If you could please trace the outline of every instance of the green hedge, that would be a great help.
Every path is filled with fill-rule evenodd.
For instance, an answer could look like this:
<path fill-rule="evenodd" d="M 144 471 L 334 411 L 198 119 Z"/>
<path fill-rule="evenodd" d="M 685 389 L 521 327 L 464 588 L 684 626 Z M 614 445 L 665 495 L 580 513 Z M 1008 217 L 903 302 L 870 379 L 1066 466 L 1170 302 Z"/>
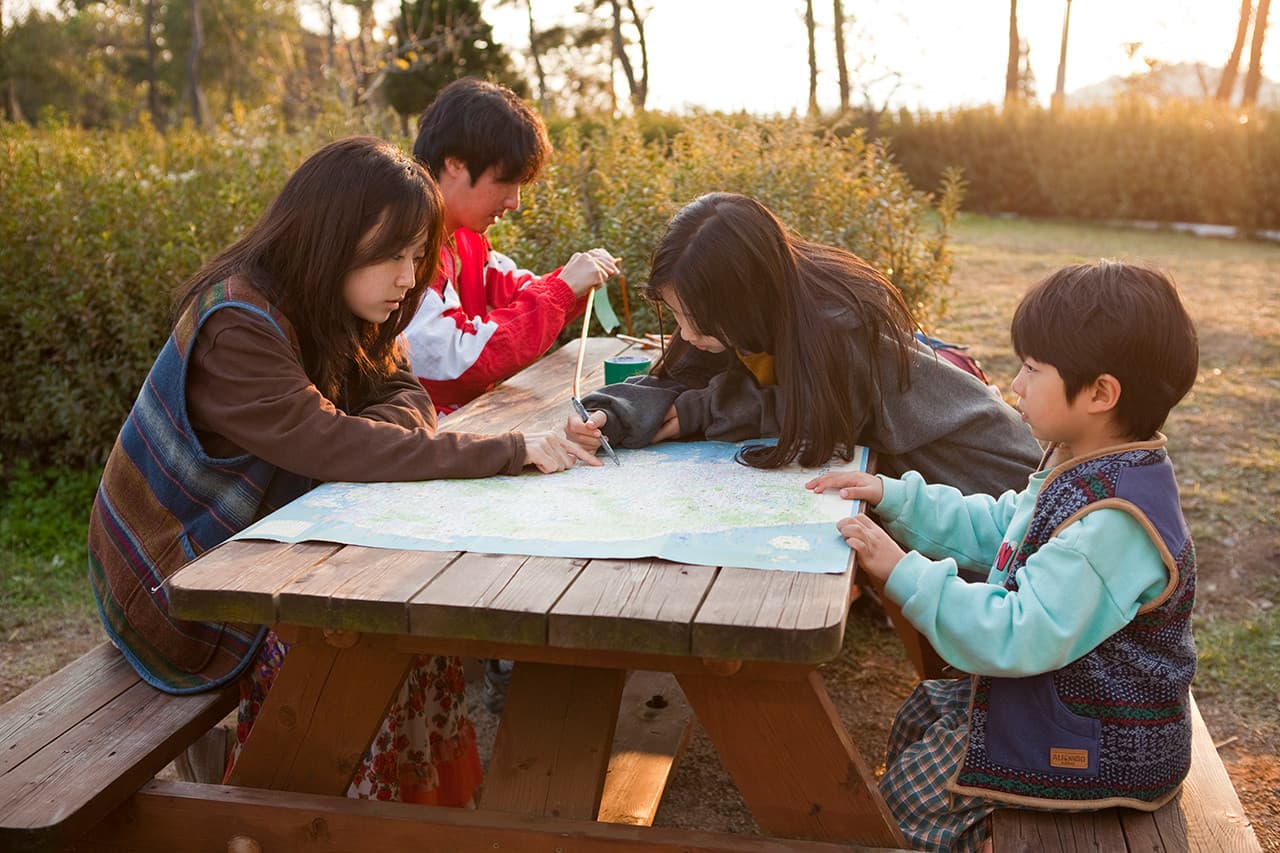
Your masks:
<path fill-rule="evenodd" d="M 917 186 L 937 187 L 946 168 L 959 168 L 966 182 L 965 207 L 970 210 L 1093 219 L 1133 219 L 1230 225 L 1248 231 L 1280 229 L 1280 121 L 1275 113 L 1262 111 L 1248 118 L 1216 104 L 1192 102 L 1153 106 L 1139 100 L 1108 107 L 1070 109 L 1058 112 L 1033 107 L 1005 110 L 989 107 L 919 115 L 904 113 L 880 121 L 879 132 L 889 139 L 893 155 Z"/>
<path fill-rule="evenodd" d="M 204 135 L 186 128 L 161 135 L 145 127 L 111 133 L 0 124 L 0 405 L 5 413 L 0 431 L 0 470 L 20 459 L 71 465 L 101 463 L 168 330 L 172 290 L 253 221 L 302 159 L 331 138 L 357 132 L 389 133 L 390 128 L 348 118 L 322 118 L 310 132 L 287 134 L 268 118 L 249 116 L 230 129 Z M 649 254 L 669 215 L 696 195 L 716 189 L 756 194 L 793 227 L 812 238 L 848 246 L 888 272 L 925 318 L 942 310 L 951 268 L 946 242 L 959 191 L 954 185 L 938 203 L 913 189 L 881 150 L 860 140 L 816 133 L 806 124 L 706 117 L 681 122 L 677 133 L 645 132 L 633 122 L 558 131 L 557 153 L 542 180 L 526 191 L 522 212 L 494 230 L 494 243 L 523 266 L 542 271 L 563 263 L 573 251 L 600 244 L 623 256 L 637 331 L 652 329 L 652 318 L 634 291 L 643 285 Z"/>
<path fill-rule="evenodd" d="M 543 271 L 564 262 L 572 252 L 598 243 L 622 258 L 623 273 L 633 291 L 644 282 L 649 256 L 668 219 L 687 202 L 710 191 L 730 190 L 754 196 L 771 208 L 787 225 L 807 238 L 849 248 L 874 263 L 901 288 L 922 322 L 943 312 L 952 263 L 946 247 L 961 188 L 944 180 L 945 190 L 935 199 L 913 189 L 881 148 L 864 144 L 860 135 L 843 138 L 819 132 L 806 123 L 787 120 L 757 121 L 703 115 L 686 121 L 671 135 L 651 134 L 652 124 L 629 121 L 581 134 L 572 127 L 557 134 L 555 158 L 541 179 L 525 193 L 522 213 L 492 230 L 494 243 L 502 249 L 518 246 L 520 264 Z M 630 300 L 640 324 L 653 329 L 651 312 L 633 294 Z M 621 299 L 614 284 L 610 295 L 617 309 Z"/>

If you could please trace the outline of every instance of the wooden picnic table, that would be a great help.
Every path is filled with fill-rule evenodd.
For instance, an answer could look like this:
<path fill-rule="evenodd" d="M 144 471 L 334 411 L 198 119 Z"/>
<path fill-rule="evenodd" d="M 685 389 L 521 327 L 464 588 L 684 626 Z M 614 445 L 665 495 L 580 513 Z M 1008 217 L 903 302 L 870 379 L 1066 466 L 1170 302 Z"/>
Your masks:
<path fill-rule="evenodd" d="M 196 559 L 170 580 L 171 609 L 181 618 L 270 624 L 293 645 L 229 780 L 232 786 L 288 792 L 312 809 L 327 808 L 331 825 L 356 826 L 372 850 L 404 827 L 388 828 L 386 812 L 364 812 L 341 796 L 416 654 L 444 654 L 517 660 L 477 812 L 454 826 L 461 839 L 489 814 L 517 816 L 519 831 L 564 838 L 567 818 L 579 837 L 590 837 L 595 824 L 626 674 L 631 669 L 673 674 L 764 834 L 770 836 L 901 848 L 906 844 L 832 704 L 816 666 L 838 655 L 854 590 L 852 564 L 840 575 L 685 565 L 657 559 L 578 559 L 384 549 L 317 543 L 287 544 L 249 540 L 227 542 Z M 579 344 L 573 341 L 447 418 L 442 428 L 460 431 L 559 430 L 571 410 L 567 400 Z M 601 385 L 603 360 L 631 346 L 610 338 L 592 338 L 587 343 L 583 389 Z M 223 788 L 215 819 L 265 823 L 258 799 L 236 800 Z M 629 826 L 628 844 L 671 843 L 673 830 Z M 184 819 L 192 827 L 206 812 L 187 802 Z M 423 511 L 448 513 L 449 507 L 423 507 Z"/>

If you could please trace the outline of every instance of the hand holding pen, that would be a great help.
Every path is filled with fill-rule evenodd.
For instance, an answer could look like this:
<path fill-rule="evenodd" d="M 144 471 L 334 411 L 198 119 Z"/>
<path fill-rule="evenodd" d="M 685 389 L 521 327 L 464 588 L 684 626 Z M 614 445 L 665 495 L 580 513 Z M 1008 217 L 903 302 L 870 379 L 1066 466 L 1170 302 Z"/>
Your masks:
<path fill-rule="evenodd" d="M 581 421 L 581 425 L 575 422 L 575 418 L 570 418 L 565 430 L 566 436 L 570 441 L 589 449 L 595 449 L 591 446 L 597 442 L 615 464 L 621 466 L 617 456 L 610 444 L 599 428 L 606 416 L 602 413 L 598 413 L 601 419 L 601 424 L 593 423 L 589 414 L 579 399 L 575 396 L 570 398 L 576 412 Z"/>

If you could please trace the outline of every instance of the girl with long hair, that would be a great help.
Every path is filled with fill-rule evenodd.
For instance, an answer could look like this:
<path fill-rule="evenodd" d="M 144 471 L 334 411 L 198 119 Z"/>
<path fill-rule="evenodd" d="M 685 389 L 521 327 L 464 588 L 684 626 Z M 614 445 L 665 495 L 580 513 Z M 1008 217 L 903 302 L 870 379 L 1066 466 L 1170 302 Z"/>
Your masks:
<path fill-rule="evenodd" d="M 424 169 L 393 146 L 373 137 L 353 137 L 326 145 L 298 167 L 258 222 L 179 289 L 173 330 L 151 369 L 108 458 L 92 510 L 89 533 L 89 574 L 105 630 L 143 679 L 167 693 L 197 693 L 240 678 L 242 699 L 238 740 L 242 743 L 289 648 L 263 625 L 189 623 L 170 616 L 165 580 L 181 566 L 322 481 L 395 481 L 515 474 L 530 464 L 547 473 L 591 456 L 557 434 L 439 434 L 432 402 L 413 374 L 398 341 L 439 258 L 443 221 L 439 191 Z M 461 665 L 457 658 L 419 658 L 351 785 L 350 795 L 456 805 L 468 802 L 481 779 L 472 725 L 463 714 Z"/>
<path fill-rule="evenodd" d="M 616 445 L 630 448 L 688 436 L 733 441 L 777 435 L 777 444 L 748 448 L 742 461 L 758 467 L 774 467 L 794 461 L 814 467 L 861 444 L 877 453 L 879 470 L 895 475 L 912 468 L 929 481 L 992 494 L 1021 488 L 1041 457 L 1039 446 L 1015 412 L 978 379 L 937 356 L 915 338 L 916 324 L 897 287 L 866 261 L 843 249 L 809 241 L 792 233 L 759 201 L 733 193 L 709 193 L 690 203 L 673 217 L 652 255 L 647 295 L 672 313 L 679 330 L 651 375 L 606 387 L 583 399 L 593 413 L 587 423 L 569 418 L 566 435 L 592 451 L 602 431 Z"/>

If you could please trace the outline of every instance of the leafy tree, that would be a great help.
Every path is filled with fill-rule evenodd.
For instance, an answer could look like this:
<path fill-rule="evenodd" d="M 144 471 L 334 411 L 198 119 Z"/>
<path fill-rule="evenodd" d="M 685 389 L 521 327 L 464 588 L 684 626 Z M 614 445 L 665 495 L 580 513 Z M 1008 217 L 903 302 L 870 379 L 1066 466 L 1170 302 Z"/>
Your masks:
<path fill-rule="evenodd" d="M 293 0 L 221 0 L 196 4 L 198 0 L 159 0 L 160 37 L 164 38 L 161 74 L 176 97 L 171 109 L 179 110 L 184 98 L 194 119 L 197 87 L 211 114 L 226 114 L 264 103 L 285 103 L 291 98 L 291 89 L 299 85 L 298 72 L 309 39 L 319 48 L 323 38 L 303 33 Z"/>
<path fill-rule="evenodd" d="M 137 106 L 132 84 L 125 77 L 128 66 L 127 56 L 122 52 L 100 48 L 98 44 L 114 42 L 121 29 L 120 23 L 95 9 L 63 19 L 52 14 L 33 11 L 8 29 L 4 38 L 4 50 L 12 103 L 8 111 L 13 118 L 55 118 L 89 126 L 115 126 L 135 118 Z M 136 34 L 129 36 L 136 43 Z"/>
<path fill-rule="evenodd" d="M 524 95 L 528 87 L 513 71 L 510 60 L 502 46 L 494 42 L 491 26 L 484 20 L 477 0 L 417 0 L 401 3 L 390 54 L 384 60 L 385 75 L 381 80 L 381 93 L 385 100 L 401 117 L 402 129 L 408 134 L 408 116 L 415 116 L 424 110 L 440 90 L 451 81 L 466 76 L 475 76 L 497 80 Z"/>
<path fill-rule="evenodd" d="M 195 0 L 73 0 L 61 6 L 61 14 L 32 14 L 5 34 L 4 47 L 17 104 L 25 115 L 59 114 L 86 126 L 118 125 L 138 120 L 145 111 L 161 129 L 187 115 L 203 120 L 267 103 L 282 104 L 286 110 L 295 108 L 299 94 L 313 90 L 309 75 L 322 73 L 321 62 L 312 62 L 307 53 L 322 49 L 322 39 L 304 32 L 298 19 L 295 0 L 227 0 L 199 3 Z"/>
<path fill-rule="evenodd" d="M 535 84 L 535 95 L 539 111 L 547 116 L 594 115 L 616 112 L 617 103 L 612 87 L 613 39 L 612 22 L 598 14 L 601 6 L 593 0 L 583 0 L 567 13 L 558 16 L 555 25 L 539 27 L 532 0 L 498 0 L 498 5 L 514 6 L 523 9 L 527 19 L 529 50 L 515 53 L 513 60 Z"/>

